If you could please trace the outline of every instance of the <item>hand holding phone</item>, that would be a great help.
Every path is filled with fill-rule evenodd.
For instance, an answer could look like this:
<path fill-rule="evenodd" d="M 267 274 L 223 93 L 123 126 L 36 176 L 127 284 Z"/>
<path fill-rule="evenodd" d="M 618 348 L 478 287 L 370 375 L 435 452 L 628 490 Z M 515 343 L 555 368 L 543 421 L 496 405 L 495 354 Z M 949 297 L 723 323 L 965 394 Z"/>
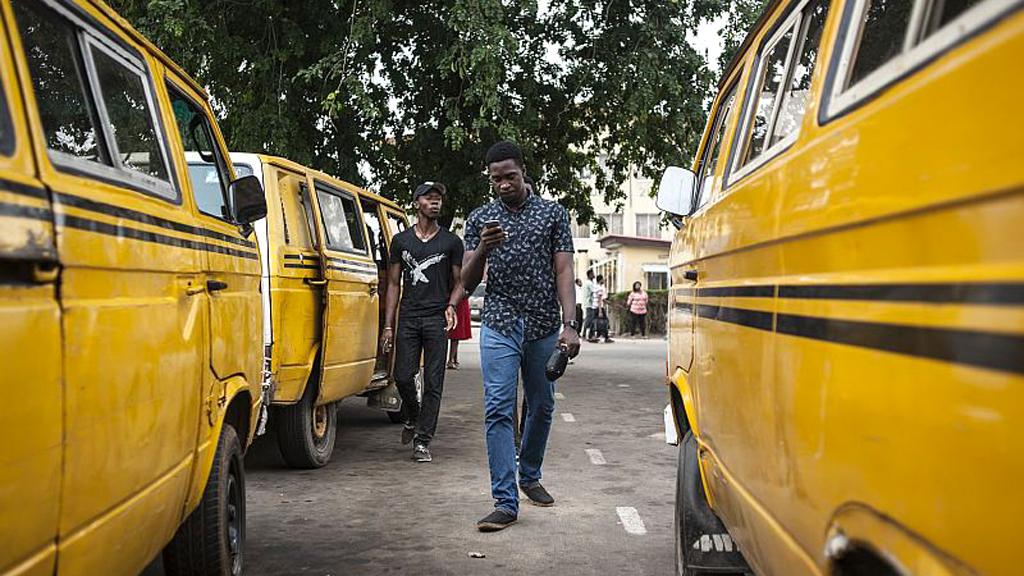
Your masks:
<path fill-rule="evenodd" d="M 483 230 L 481 233 L 481 244 L 486 253 L 502 245 L 508 237 L 507 233 L 503 229 L 499 221 L 495 219 L 488 220 L 483 223 Z"/>

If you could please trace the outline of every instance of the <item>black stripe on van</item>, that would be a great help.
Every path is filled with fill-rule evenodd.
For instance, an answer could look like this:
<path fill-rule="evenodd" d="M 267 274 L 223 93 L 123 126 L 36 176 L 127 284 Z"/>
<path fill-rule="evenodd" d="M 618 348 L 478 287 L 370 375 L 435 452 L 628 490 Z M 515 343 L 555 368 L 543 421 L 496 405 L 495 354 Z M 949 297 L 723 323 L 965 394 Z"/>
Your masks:
<path fill-rule="evenodd" d="M 771 331 L 773 327 L 773 313 L 720 306 L 714 306 L 700 304 L 696 306 L 697 315 L 701 317 L 758 329 L 767 331 Z"/>
<path fill-rule="evenodd" d="M 24 218 L 36 220 L 51 220 L 52 214 L 49 208 L 45 208 L 33 206 L 29 206 L 0 202 L 0 216 L 7 216 Z"/>
<path fill-rule="evenodd" d="M 255 243 L 245 239 L 228 235 L 212 230 L 158 217 L 145 213 L 88 199 L 78 196 L 62 193 L 55 193 L 56 203 L 94 212 L 156 226 L 167 229 L 218 240 L 249 248 L 255 248 Z"/>
<path fill-rule="evenodd" d="M 377 268 L 375 264 L 354 260 L 350 260 L 335 258 L 328 258 L 331 269 L 337 266 L 346 266 L 350 268 L 358 268 L 365 271 L 375 273 L 377 272 Z"/>
<path fill-rule="evenodd" d="M 29 185 L 5 179 L 0 179 L 0 190 L 16 194 L 45 200 L 49 200 L 48 192 L 45 188 Z"/>
<path fill-rule="evenodd" d="M 756 286 L 738 286 L 716 287 L 701 288 L 697 289 L 697 296 L 702 297 L 774 297 L 775 293 L 775 286 L 771 285 L 758 285 Z"/>
<path fill-rule="evenodd" d="M 302 260 L 319 261 L 319 256 L 315 255 L 311 256 L 310 255 L 294 254 L 286 254 L 282 257 L 287 260 Z"/>
<path fill-rule="evenodd" d="M 333 264 L 328 266 L 329 269 L 332 270 L 357 273 L 362 274 L 377 274 L 377 270 L 373 269 L 356 267 L 338 266 Z"/>
<path fill-rule="evenodd" d="M 1021 374 L 1024 370 L 1024 336 L 942 328 L 896 325 L 779 314 L 777 321 L 777 332 L 784 334 L 884 351 Z"/>
<path fill-rule="evenodd" d="M 1024 283 L 956 283 L 845 285 L 801 285 L 779 286 L 779 298 L 854 300 L 936 303 L 992 304 L 1001 305 L 1024 304 Z"/>
<path fill-rule="evenodd" d="M 304 269 L 319 270 L 320 266 L 317 264 L 297 264 L 285 263 L 283 268 L 296 269 Z"/>
<path fill-rule="evenodd" d="M 221 246 L 198 241 L 180 238 L 93 220 L 67 214 L 57 214 L 57 220 L 59 225 L 121 238 L 125 238 L 196 250 L 202 250 L 254 260 L 258 259 L 257 253 L 238 250 Z"/>

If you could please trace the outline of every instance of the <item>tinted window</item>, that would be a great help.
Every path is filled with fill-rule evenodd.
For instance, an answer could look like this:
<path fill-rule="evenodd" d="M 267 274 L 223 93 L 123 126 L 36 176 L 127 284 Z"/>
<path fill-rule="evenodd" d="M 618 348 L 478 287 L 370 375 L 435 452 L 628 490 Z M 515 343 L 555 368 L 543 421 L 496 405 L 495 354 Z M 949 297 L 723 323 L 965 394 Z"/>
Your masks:
<path fill-rule="evenodd" d="M 728 125 L 727 120 L 734 104 L 736 87 L 735 83 L 722 100 L 720 105 L 716 112 L 714 133 L 699 167 L 698 209 L 706 204 L 709 198 L 720 154 L 725 131 Z"/>
<path fill-rule="evenodd" d="M 168 84 L 168 89 L 176 123 L 186 154 L 199 160 L 189 162 L 189 178 L 197 207 L 201 212 L 222 219 L 231 220 L 231 213 L 226 198 L 228 178 L 226 174 L 225 165 L 214 143 L 213 131 L 208 119 L 202 109 L 172 86 Z"/>
<path fill-rule="evenodd" d="M 382 267 L 386 266 L 386 255 L 387 251 L 385 247 L 383 230 L 381 224 L 377 211 L 377 204 L 368 202 L 364 199 L 362 203 L 363 211 L 363 217 L 366 227 L 367 238 L 370 246 L 371 257 Z"/>
<path fill-rule="evenodd" d="M 103 101 L 121 164 L 127 168 L 164 181 L 169 180 L 165 158 L 155 127 L 154 115 L 142 75 L 130 70 L 103 51 L 93 46 L 91 52 Z"/>
<path fill-rule="evenodd" d="M 789 30 L 769 49 L 760 75 L 759 84 L 747 148 L 743 162 L 745 164 L 760 155 L 766 147 L 767 137 L 776 99 L 780 88 L 784 81 L 786 69 L 786 59 L 793 30 Z"/>
<path fill-rule="evenodd" d="M 862 19 L 861 33 L 848 81 L 847 86 L 855 84 L 893 58 L 901 53 L 913 6 L 913 0 L 868 0 Z"/>
<path fill-rule="evenodd" d="M 828 0 L 814 0 L 805 8 L 801 24 L 801 42 L 797 58 L 793 64 L 789 73 L 790 80 L 779 109 L 769 146 L 781 141 L 787 136 L 797 131 L 805 109 L 813 71 L 817 60 L 821 36 L 828 10 Z"/>
<path fill-rule="evenodd" d="M 981 3 L 984 0 L 937 0 L 931 7 L 925 32 L 925 37 L 930 35 L 950 22 L 971 8 Z"/>
<path fill-rule="evenodd" d="M 318 186 L 316 190 L 321 212 L 322 221 L 326 235 L 325 241 L 329 247 L 345 251 L 366 252 L 366 246 L 360 225 L 357 206 L 354 199 L 347 195 L 341 195 L 326 190 Z"/>
<path fill-rule="evenodd" d="M 66 21 L 37 4 L 19 1 L 14 4 L 17 21 L 32 81 L 48 149 L 91 161 L 104 162 L 94 115 L 84 88 L 89 84 L 82 64 L 76 30 Z"/>
<path fill-rule="evenodd" d="M 319 248 L 319 241 L 315 233 L 316 228 L 311 198 L 309 194 L 308 186 L 304 182 L 299 185 L 299 198 L 302 209 L 306 217 L 307 229 L 313 240 L 313 245 Z"/>

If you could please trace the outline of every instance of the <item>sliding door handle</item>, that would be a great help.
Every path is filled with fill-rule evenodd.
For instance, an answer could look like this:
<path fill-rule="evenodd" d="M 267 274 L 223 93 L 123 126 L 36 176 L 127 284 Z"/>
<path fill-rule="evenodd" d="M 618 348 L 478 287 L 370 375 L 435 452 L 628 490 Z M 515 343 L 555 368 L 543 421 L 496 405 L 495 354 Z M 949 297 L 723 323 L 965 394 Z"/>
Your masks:
<path fill-rule="evenodd" d="M 697 270 L 686 270 L 684 273 L 684 277 L 686 280 L 696 282 L 698 278 L 698 274 Z"/>
<path fill-rule="evenodd" d="M 206 285 L 208 291 L 213 292 L 227 289 L 229 285 L 225 282 L 217 280 L 207 280 Z"/>
<path fill-rule="evenodd" d="M 305 278 L 304 281 L 307 285 L 314 286 L 323 286 L 327 284 L 327 280 L 323 279 Z"/>

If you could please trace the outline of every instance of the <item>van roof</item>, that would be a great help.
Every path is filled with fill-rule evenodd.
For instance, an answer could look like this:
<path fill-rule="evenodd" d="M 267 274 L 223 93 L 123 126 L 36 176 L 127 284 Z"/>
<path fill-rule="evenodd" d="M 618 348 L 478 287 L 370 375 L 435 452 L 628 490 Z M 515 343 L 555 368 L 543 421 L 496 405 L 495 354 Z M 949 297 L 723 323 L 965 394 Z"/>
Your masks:
<path fill-rule="evenodd" d="M 772 15 L 780 5 L 793 0 L 769 0 L 764 7 L 758 19 L 751 27 L 740 46 L 737 48 L 728 64 L 724 69 L 720 77 L 718 88 L 719 91 L 723 89 L 726 83 L 730 78 L 734 70 L 743 59 L 758 33 L 767 23 Z"/>
<path fill-rule="evenodd" d="M 300 164 L 286 158 L 263 154 L 255 154 L 263 163 L 270 164 L 283 168 L 299 171 L 308 171 L 314 174 L 318 178 L 328 182 L 332 185 L 356 194 L 367 197 L 398 211 L 403 212 L 402 208 L 394 201 L 364 188 L 360 187 L 331 175 L 323 172 Z"/>
<path fill-rule="evenodd" d="M 208 100 L 209 96 L 205 90 L 196 80 L 146 37 L 132 26 L 125 18 L 102 0 L 83 0 L 112 20 L 134 41 L 141 45 L 164 65 L 187 82 L 191 88 Z"/>

